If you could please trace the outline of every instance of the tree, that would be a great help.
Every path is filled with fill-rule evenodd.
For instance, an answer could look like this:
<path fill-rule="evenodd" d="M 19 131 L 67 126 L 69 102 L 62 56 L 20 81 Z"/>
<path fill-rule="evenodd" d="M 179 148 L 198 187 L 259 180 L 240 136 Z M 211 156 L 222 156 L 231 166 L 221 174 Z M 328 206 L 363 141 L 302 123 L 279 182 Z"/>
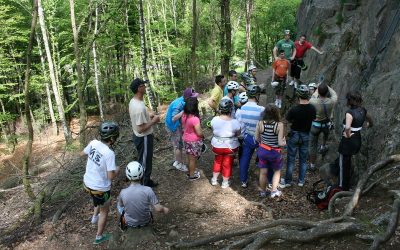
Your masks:
<path fill-rule="evenodd" d="M 192 34 L 191 53 L 191 77 L 192 85 L 197 88 L 197 77 L 196 52 L 197 32 L 198 20 L 197 15 L 196 0 L 192 0 Z"/>
<path fill-rule="evenodd" d="M 251 17 L 253 9 L 253 0 L 247 0 L 246 3 L 246 41 L 245 60 L 245 68 L 246 72 L 250 63 L 250 59 L 251 41 Z"/>
<path fill-rule="evenodd" d="M 227 76 L 228 70 L 229 72 L 231 53 L 231 32 L 230 11 L 230 0 L 220 0 L 221 16 L 221 28 L 220 26 L 221 34 L 220 38 L 221 54 L 221 73 Z"/>

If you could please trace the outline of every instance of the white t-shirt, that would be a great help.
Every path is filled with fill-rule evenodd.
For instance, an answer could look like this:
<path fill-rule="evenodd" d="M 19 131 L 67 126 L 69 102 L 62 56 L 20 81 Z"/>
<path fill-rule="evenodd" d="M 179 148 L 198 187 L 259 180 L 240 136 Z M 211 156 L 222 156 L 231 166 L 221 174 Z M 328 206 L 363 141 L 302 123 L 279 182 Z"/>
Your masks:
<path fill-rule="evenodd" d="M 85 186 L 91 189 L 99 191 L 109 191 L 111 188 L 111 181 L 108 177 L 107 172 L 111 171 L 116 170 L 115 157 L 115 153 L 105 144 L 100 141 L 96 140 L 92 140 L 84 149 L 84 153 L 88 155 L 88 158 L 86 166 L 86 171 L 84 175 L 84 182 Z"/>
<path fill-rule="evenodd" d="M 216 148 L 229 148 L 234 149 L 238 147 L 239 145 L 238 139 L 236 135 L 237 132 L 241 130 L 240 124 L 236 119 L 232 119 L 228 121 L 222 119 L 218 116 L 217 116 L 212 119 L 211 124 L 213 131 L 213 135 L 214 135 L 211 141 L 211 145 Z"/>
<path fill-rule="evenodd" d="M 149 114 L 145 105 L 143 101 L 133 98 L 130 100 L 129 107 L 129 113 L 133 130 L 135 135 L 139 137 L 142 137 L 153 133 L 153 127 L 151 127 L 147 130 L 145 132 L 141 133 L 138 132 L 138 126 L 146 123 L 150 122 L 150 119 Z"/>

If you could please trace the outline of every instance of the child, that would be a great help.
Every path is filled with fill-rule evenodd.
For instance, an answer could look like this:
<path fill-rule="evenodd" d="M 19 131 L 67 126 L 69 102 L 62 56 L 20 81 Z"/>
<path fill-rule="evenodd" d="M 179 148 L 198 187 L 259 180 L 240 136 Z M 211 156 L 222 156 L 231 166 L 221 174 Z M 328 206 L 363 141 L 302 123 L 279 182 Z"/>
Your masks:
<path fill-rule="evenodd" d="M 111 180 L 116 176 L 117 170 L 115 162 L 115 155 L 111 148 L 119 136 L 119 127 L 114 121 L 105 121 L 100 125 L 99 130 L 101 141 L 93 140 L 85 147 L 82 154 L 88 155 L 88 158 L 86 166 L 86 171 L 84 175 L 84 186 L 86 191 L 92 196 L 94 207 L 94 213 L 91 222 L 94 224 L 98 224 L 97 234 L 93 244 L 99 244 L 109 239 L 111 235 L 109 234 L 103 234 L 107 219 L 110 203 L 110 198 Z"/>
<path fill-rule="evenodd" d="M 188 156 L 189 166 L 188 180 L 196 180 L 200 178 L 200 172 L 196 170 L 197 159 L 201 154 L 203 144 L 202 140 L 204 137 L 201 126 L 199 115 L 198 102 L 197 98 L 189 98 L 186 103 L 184 108 L 184 112 L 181 119 L 183 129 L 183 133 L 184 149 Z"/>
<path fill-rule="evenodd" d="M 280 120 L 280 115 L 278 107 L 272 104 L 267 104 L 263 120 L 257 123 L 255 134 L 255 138 L 259 143 L 259 147 L 257 153 L 259 160 L 258 166 L 260 169 L 259 183 L 261 191 L 260 192 L 260 197 L 267 197 L 266 187 L 267 173 L 269 171 L 274 171 L 272 182 L 272 191 L 270 195 L 272 198 L 281 196 L 281 191 L 277 190 L 280 178 L 280 172 L 282 168 L 282 156 L 280 147 L 287 145 L 283 133 L 283 124 Z"/>
<path fill-rule="evenodd" d="M 239 122 L 236 120 L 231 118 L 231 114 L 234 103 L 229 99 L 222 99 L 219 104 L 219 110 L 221 114 L 217 116 L 212 119 L 211 124 L 213 132 L 213 137 L 211 141 L 212 149 L 215 154 L 215 157 L 213 169 L 213 177 L 211 180 L 211 184 L 214 186 L 218 185 L 218 177 L 220 173 L 222 173 L 223 179 L 221 186 L 223 188 L 229 187 L 229 179 L 232 174 L 232 167 L 235 154 L 239 145 L 237 136 L 239 136 L 241 127 Z"/>
<path fill-rule="evenodd" d="M 281 50 L 279 52 L 279 58 L 273 63 L 272 68 L 273 68 L 272 81 L 270 82 L 279 82 L 279 83 L 275 88 L 276 99 L 275 104 L 278 108 L 281 108 L 282 104 L 282 97 L 284 93 L 286 86 L 287 77 L 290 65 L 287 59 L 285 59 L 285 51 Z"/>
<path fill-rule="evenodd" d="M 126 168 L 126 177 L 130 182 L 130 186 L 121 190 L 118 200 L 117 206 L 120 217 L 121 228 L 124 230 L 130 227 L 137 228 L 149 225 L 152 221 L 151 206 L 156 211 L 166 214 L 170 211 L 168 208 L 160 204 L 155 194 L 151 188 L 140 184 L 144 173 L 144 168 L 138 162 L 134 161 L 128 164 Z"/>

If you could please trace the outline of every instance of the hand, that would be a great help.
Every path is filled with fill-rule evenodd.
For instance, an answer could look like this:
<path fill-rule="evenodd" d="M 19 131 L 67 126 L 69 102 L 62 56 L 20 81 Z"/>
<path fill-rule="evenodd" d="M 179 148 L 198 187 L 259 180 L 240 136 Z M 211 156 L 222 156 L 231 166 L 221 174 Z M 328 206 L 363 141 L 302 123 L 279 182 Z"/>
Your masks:
<path fill-rule="evenodd" d="M 349 135 L 348 137 L 346 132 L 343 132 L 343 136 L 346 138 L 350 138 L 353 134 L 354 136 L 354 133 L 350 133 L 350 137 Z"/>
<path fill-rule="evenodd" d="M 163 212 L 164 214 L 168 214 L 169 212 L 169 208 L 168 208 L 164 206 L 163 208 Z"/>
<path fill-rule="evenodd" d="M 150 119 L 154 119 L 152 118 L 156 115 L 155 114 L 154 112 L 149 112 L 149 115 Z"/>
<path fill-rule="evenodd" d="M 294 60 L 295 56 L 291 56 L 293 57 L 290 57 L 290 60 Z"/>
<path fill-rule="evenodd" d="M 323 55 L 324 53 L 324 51 L 322 51 L 321 50 L 320 55 Z"/>
<path fill-rule="evenodd" d="M 152 121 L 154 124 L 160 122 L 160 116 L 158 115 L 154 115 L 153 114 Z"/>

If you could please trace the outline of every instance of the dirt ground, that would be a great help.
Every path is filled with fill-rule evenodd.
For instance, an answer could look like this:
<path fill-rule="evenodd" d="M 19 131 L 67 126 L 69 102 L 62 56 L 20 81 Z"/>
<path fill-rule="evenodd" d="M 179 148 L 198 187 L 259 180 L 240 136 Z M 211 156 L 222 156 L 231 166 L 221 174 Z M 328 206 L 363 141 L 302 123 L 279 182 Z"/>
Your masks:
<path fill-rule="evenodd" d="M 212 186 L 209 181 L 212 176 L 213 153 L 209 150 L 200 158 L 198 167 L 201 172 L 201 179 L 194 181 L 188 181 L 185 173 L 176 170 L 172 167 L 173 155 L 164 131 L 163 125 L 159 125 L 155 135 L 155 149 L 153 165 L 153 179 L 160 183 L 154 190 L 162 204 L 170 208 L 170 213 L 166 215 L 155 214 L 154 233 L 152 240 L 139 243 L 131 249 L 169 249 L 170 243 L 177 241 L 189 241 L 206 236 L 214 235 L 271 220 L 283 218 L 296 218 L 314 221 L 328 218 L 327 211 L 320 211 L 306 199 L 306 195 L 315 181 L 319 179 L 317 172 L 307 172 L 305 187 L 293 186 L 282 190 L 284 195 L 278 199 L 258 198 L 258 172 L 253 158 L 250 171 L 250 185 L 246 190 L 240 187 L 238 163 L 234 165 L 231 188 L 223 189 L 219 186 Z M 63 177 L 60 183 L 64 183 L 54 191 L 62 194 L 64 190 L 71 190 L 69 194 L 45 203 L 41 224 L 35 225 L 30 216 L 20 223 L 18 228 L 10 233 L 6 230 L 22 219 L 27 211 L 32 205 L 21 186 L 9 190 L 2 190 L 0 198 L 0 225 L 1 249 L 94 249 L 121 248 L 124 237 L 119 228 L 116 206 L 116 198 L 120 190 L 126 186 L 123 167 L 112 186 L 112 207 L 109 216 L 106 231 L 113 234 L 112 244 L 104 243 L 98 246 L 92 244 L 96 231 L 96 226 L 91 224 L 92 206 L 90 197 L 79 187 L 85 167 L 85 160 L 76 161 L 79 152 L 73 151 L 65 151 L 61 138 L 45 136 L 35 144 L 35 155 L 34 164 L 50 165 L 33 186 L 37 193 L 44 186 L 41 182 L 58 175 L 60 171 L 71 171 L 70 180 Z M 370 245 L 356 239 L 353 235 L 325 239 L 305 244 L 276 241 L 270 243 L 265 249 L 365 249 Z M 362 199 L 355 215 L 362 220 L 368 222 L 391 209 L 392 199 L 387 194 L 383 195 L 379 189 L 375 189 Z M 128 117 L 123 116 L 118 118 L 123 132 L 116 149 L 117 157 L 117 164 L 124 166 L 135 155 L 130 138 L 131 130 Z M 385 246 L 384 249 L 400 249 L 399 231 Z M 204 246 L 203 249 L 219 249 L 229 244 L 231 239 Z M 52 218 L 56 211 L 66 203 L 67 208 L 58 221 L 52 224 Z M 20 148 L 11 158 L 2 157 L 2 161 L 10 161 L 17 165 L 22 155 Z M 273 102 L 271 86 L 261 98 L 261 103 Z M 261 70 L 258 77 L 260 82 L 270 78 L 270 72 Z M 297 168 L 294 173 L 294 184 L 297 180 Z M 206 130 L 207 136 L 211 137 L 211 130 Z M 384 231 L 385 227 L 381 225 L 380 230 Z M 258 203 L 265 204 L 261 207 Z"/>

